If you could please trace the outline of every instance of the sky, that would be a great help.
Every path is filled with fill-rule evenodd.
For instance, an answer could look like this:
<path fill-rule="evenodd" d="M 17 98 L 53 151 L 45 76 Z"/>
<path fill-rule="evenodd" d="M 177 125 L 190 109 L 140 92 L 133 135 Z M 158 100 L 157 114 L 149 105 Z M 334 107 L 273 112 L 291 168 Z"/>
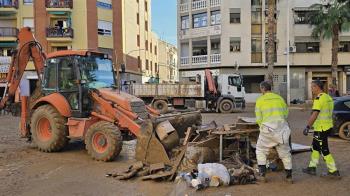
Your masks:
<path fill-rule="evenodd" d="M 176 21 L 177 15 L 177 0 L 152 0 L 152 31 L 156 33 L 159 37 L 159 38 L 168 42 L 175 45 L 176 47 L 177 39 L 177 19 Z"/>

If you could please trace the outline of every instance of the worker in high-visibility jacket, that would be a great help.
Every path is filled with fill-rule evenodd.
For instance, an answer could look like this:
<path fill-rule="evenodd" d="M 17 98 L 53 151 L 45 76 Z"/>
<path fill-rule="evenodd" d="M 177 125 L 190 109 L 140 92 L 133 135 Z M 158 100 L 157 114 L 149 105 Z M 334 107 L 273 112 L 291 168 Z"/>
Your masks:
<path fill-rule="evenodd" d="M 282 161 L 286 172 L 286 181 L 293 184 L 292 177 L 292 160 L 290 144 L 290 137 L 291 131 L 288 124 L 287 120 L 288 114 L 288 108 L 283 98 L 276 94 L 271 92 L 271 84 L 265 81 L 260 84 L 260 89 L 263 95 L 257 99 L 255 108 L 256 120 L 260 128 L 260 132 L 256 148 L 256 153 L 258 164 L 259 169 L 259 173 L 258 180 L 266 183 L 266 174 L 267 156 L 269 153 L 271 148 L 275 147 L 278 153 L 279 157 Z"/>
<path fill-rule="evenodd" d="M 312 114 L 309 119 L 306 127 L 302 133 L 307 136 L 310 130 L 313 126 L 314 133 L 312 145 L 312 149 L 311 158 L 310 162 L 307 168 L 303 169 L 303 172 L 312 175 L 316 175 L 316 168 L 319 162 L 320 154 L 322 154 L 328 168 L 328 172 L 320 176 L 334 177 L 339 178 L 340 174 L 336 166 L 335 161 L 333 157 L 330 153 L 328 145 L 328 137 L 333 126 L 333 121 L 332 116 L 333 112 L 334 104 L 332 97 L 325 93 L 323 91 L 324 86 L 322 82 L 317 80 L 312 82 L 311 86 L 313 94 L 317 96 L 314 100 L 312 110 Z"/>

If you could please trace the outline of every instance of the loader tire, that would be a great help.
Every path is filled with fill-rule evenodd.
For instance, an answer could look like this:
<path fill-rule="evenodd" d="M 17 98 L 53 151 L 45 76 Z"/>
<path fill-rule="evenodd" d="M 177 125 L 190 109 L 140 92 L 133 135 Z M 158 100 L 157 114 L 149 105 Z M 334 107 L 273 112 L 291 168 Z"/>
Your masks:
<path fill-rule="evenodd" d="M 101 121 L 96 123 L 89 127 L 86 134 L 85 139 L 86 150 L 87 150 L 89 155 L 94 159 L 98 161 L 112 161 L 115 157 L 119 155 L 122 149 L 122 136 L 120 130 L 114 124 L 105 121 Z"/>
<path fill-rule="evenodd" d="M 66 125 L 67 119 L 60 114 L 55 108 L 50 105 L 44 105 L 37 108 L 34 112 L 31 119 L 31 130 L 33 142 L 34 142 L 40 151 L 47 152 L 53 152 L 60 151 L 64 147 L 65 147 L 68 142 L 68 129 Z"/>
<path fill-rule="evenodd" d="M 153 108 L 154 108 L 162 114 L 164 114 L 168 112 L 168 105 L 166 101 L 162 100 L 156 100 L 153 104 Z"/>
<path fill-rule="evenodd" d="M 234 104 L 231 100 L 227 99 L 225 99 L 221 101 L 219 107 L 219 111 L 222 113 L 232 113 L 234 109 Z"/>

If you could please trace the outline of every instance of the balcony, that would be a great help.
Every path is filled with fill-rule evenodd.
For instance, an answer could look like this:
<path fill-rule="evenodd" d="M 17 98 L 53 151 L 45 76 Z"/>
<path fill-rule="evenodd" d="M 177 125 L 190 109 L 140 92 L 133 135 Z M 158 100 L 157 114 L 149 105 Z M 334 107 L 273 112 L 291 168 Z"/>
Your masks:
<path fill-rule="evenodd" d="M 45 2 L 46 10 L 52 14 L 59 13 L 63 11 L 64 12 L 71 12 L 71 9 L 73 9 L 73 0 L 46 0 Z"/>
<path fill-rule="evenodd" d="M 192 59 L 192 65 L 205 64 L 207 64 L 208 60 L 208 55 L 202 55 L 198 56 L 193 56 Z"/>
<path fill-rule="evenodd" d="M 18 0 L 0 0 L 0 16 L 3 16 L 15 14 L 17 13 L 18 5 Z"/>
<path fill-rule="evenodd" d="M 189 4 L 188 3 L 184 3 L 179 5 L 179 9 L 180 13 L 188 12 L 189 10 Z"/>
<path fill-rule="evenodd" d="M 210 6 L 213 7 L 221 6 L 221 0 L 210 0 Z"/>
<path fill-rule="evenodd" d="M 180 60 L 180 64 L 183 65 L 189 65 L 190 64 L 189 61 L 189 57 L 181 57 Z"/>
<path fill-rule="evenodd" d="M 49 41 L 61 41 L 63 42 L 72 41 L 72 40 L 74 36 L 74 32 L 72 28 L 67 28 L 63 29 L 56 27 L 48 27 L 46 30 L 46 34 L 48 42 Z"/>
<path fill-rule="evenodd" d="M 9 27 L 0 27 L 0 41 L 15 41 L 17 40 L 18 30 L 17 28 Z"/>
<path fill-rule="evenodd" d="M 182 39 L 187 39 L 196 37 L 213 36 L 217 35 L 221 35 L 221 25 L 216 25 L 212 26 L 202 27 L 198 28 L 188 29 L 181 30 L 179 34 L 181 40 Z"/>
<path fill-rule="evenodd" d="M 202 9 L 206 9 L 207 7 L 207 0 L 194 0 L 192 3 L 192 9 L 193 11 Z"/>
<path fill-rule="evenodd" d="M 210 56 L 211 64 L 220 64 L 221 62 L 221 54 L 213 54 Z"/>

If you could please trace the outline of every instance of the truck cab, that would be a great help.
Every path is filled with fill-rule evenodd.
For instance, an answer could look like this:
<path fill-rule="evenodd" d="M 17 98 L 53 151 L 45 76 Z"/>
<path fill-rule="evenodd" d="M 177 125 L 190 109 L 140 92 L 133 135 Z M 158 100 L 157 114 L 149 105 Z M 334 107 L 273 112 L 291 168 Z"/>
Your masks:
<path fill-rule="evenodd" d="M 241 75 L 239 74 L 220 74 L 218 77 L 217 81 L 218 85 L 218 90 L 221 94 L 221 97 L 225 97 L 229 98 L 230 97 L 236 101 L 234 102 L 240 103 L 243 101 L 244 101 L 245 94 L 245 90 L 243 86 L 243 79 Z"/>

